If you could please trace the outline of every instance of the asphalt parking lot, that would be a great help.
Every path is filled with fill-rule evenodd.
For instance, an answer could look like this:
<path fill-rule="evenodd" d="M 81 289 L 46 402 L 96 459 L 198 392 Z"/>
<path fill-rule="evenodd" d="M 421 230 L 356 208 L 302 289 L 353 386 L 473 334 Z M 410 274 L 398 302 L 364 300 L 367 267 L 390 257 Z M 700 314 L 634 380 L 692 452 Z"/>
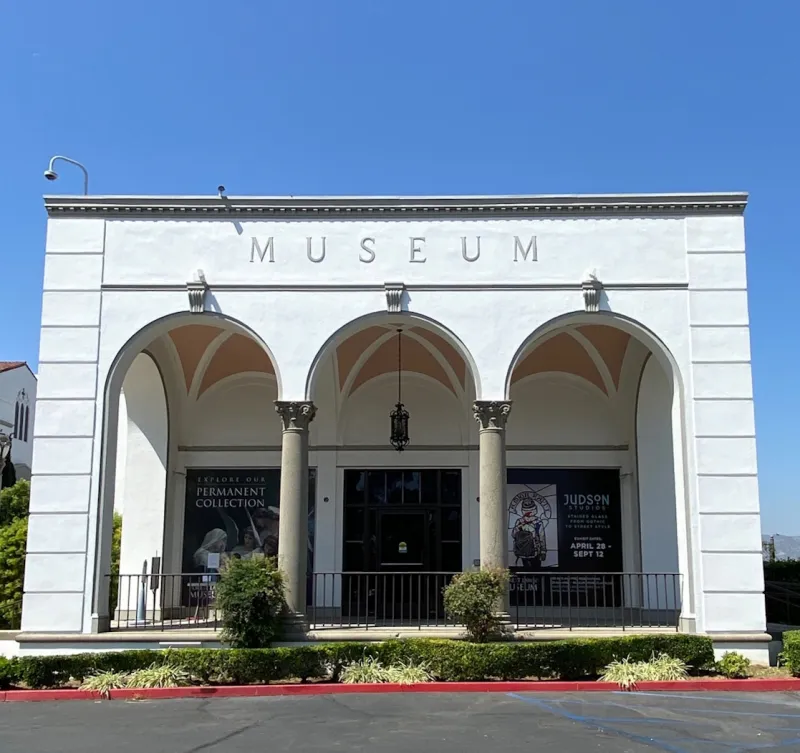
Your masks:
<path fill-rule="evenodd" d="M 800 694 L 672 693 L 619 693 L 551 694 L 538 693 L 341 695 L 300 697 L 114 702 L 0 703 L 0 749 L 4 753 L 89 753 L 113 751 L 117 753 L 234 753 L 259 750 L 300 751 L 345 750 L 384 753 L 426 751 L 470 753 L 503 750 L 556 750 L 560 753 L 667 751 L 671 753 L 737 753 L 747 751 L 800 751 Z"/>

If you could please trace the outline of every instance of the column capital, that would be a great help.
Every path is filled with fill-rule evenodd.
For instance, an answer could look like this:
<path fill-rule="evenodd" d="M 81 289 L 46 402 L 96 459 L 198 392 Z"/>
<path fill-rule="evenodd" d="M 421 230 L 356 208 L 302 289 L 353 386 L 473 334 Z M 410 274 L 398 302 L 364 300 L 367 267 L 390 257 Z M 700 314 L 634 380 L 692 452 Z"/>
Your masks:
<path fill-rule="evenodd" d="M 473 405 L 474 418 L 478 422 L 480 430 L 504 430 L 511 408 L 512 403 L 509 399 L 504 401 L 475 401 Z"/>
<path fill-rule="evenodd" d="M 300 430 L 307 430 L 316 413 L 316 407 L 312 401 L 275 401 L 275 408 L 281 419 L 283 431 Z"/>

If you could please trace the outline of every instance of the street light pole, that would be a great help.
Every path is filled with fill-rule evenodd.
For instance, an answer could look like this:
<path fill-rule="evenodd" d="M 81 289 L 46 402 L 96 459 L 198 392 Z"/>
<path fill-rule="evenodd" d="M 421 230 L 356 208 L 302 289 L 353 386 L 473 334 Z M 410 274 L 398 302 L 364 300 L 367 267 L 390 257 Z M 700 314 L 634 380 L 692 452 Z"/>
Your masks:
<path fill-rule="evenodd" d="M 44 176 L 47 180 L 54 181 L 58 178 L 58 173 L 53 169 L 56 161 L 63 161 L 78 167 L 81 169 L 84 175 L 84 195 L 88 195 L 88 172 L 85 166 L 81 163 L 65 156 L 57 155 L 52 157 L 49 163 L 48 169 L 44 172 Z"/>

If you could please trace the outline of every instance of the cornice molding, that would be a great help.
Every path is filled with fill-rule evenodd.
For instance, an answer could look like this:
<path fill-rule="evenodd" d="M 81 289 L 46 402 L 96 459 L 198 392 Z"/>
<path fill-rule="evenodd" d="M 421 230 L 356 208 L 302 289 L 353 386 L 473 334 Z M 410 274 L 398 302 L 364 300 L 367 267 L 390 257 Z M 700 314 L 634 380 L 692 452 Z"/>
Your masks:
<path fill-rule="evenodd" d="M 748 193 L 727 193 L 510 196 L 378 197 L 332 197 L 318 196 L 300 197 L 134 196 L 44 196 L 45 207 L 50 217 L 72 216 L 110 218 L 141 217 L 155 218 L 216 219 L 337 218 L 365 218 L 464 217 L 473 218 L 607 216 L 665 216 L 743 214 L 748 198 Z"/>

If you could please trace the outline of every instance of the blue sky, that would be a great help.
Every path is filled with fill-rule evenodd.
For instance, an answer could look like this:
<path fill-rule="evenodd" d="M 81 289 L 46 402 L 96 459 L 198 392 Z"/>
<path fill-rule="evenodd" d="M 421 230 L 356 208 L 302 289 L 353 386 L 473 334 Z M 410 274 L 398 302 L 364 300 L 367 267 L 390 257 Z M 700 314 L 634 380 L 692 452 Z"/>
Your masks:
<path fill-rule="evenodd" d="M 45 221 L 41 197 L 47 191 L 80 193 L 81 173 L 62 165 L 60 182 L 50 187 L 41 176 L 51 154 L 70 154 L 89 166 L 92 194 L 213 193 L 220 182 L 233 194 L 554 193 L 748 190 L 747 230 L 753 362 L 764 531 L 800 534 L 800 494 L 794 474 L 800 461 L 799 340 L 794 322 L 800 303 L 800 247 L 790 219 L 797 214 L 800 60 L 795 32 L 800 25 L 800 3 L 699 0 L 661 3 L 638 0 L 477 2 L 470 0 L 299 2 L 141 1 L 133 4 L 7 0 L 0 7 L 0 218 L 4 232 L 0 250 L 5 317 L 0 359 L 37 361 Z"/>

